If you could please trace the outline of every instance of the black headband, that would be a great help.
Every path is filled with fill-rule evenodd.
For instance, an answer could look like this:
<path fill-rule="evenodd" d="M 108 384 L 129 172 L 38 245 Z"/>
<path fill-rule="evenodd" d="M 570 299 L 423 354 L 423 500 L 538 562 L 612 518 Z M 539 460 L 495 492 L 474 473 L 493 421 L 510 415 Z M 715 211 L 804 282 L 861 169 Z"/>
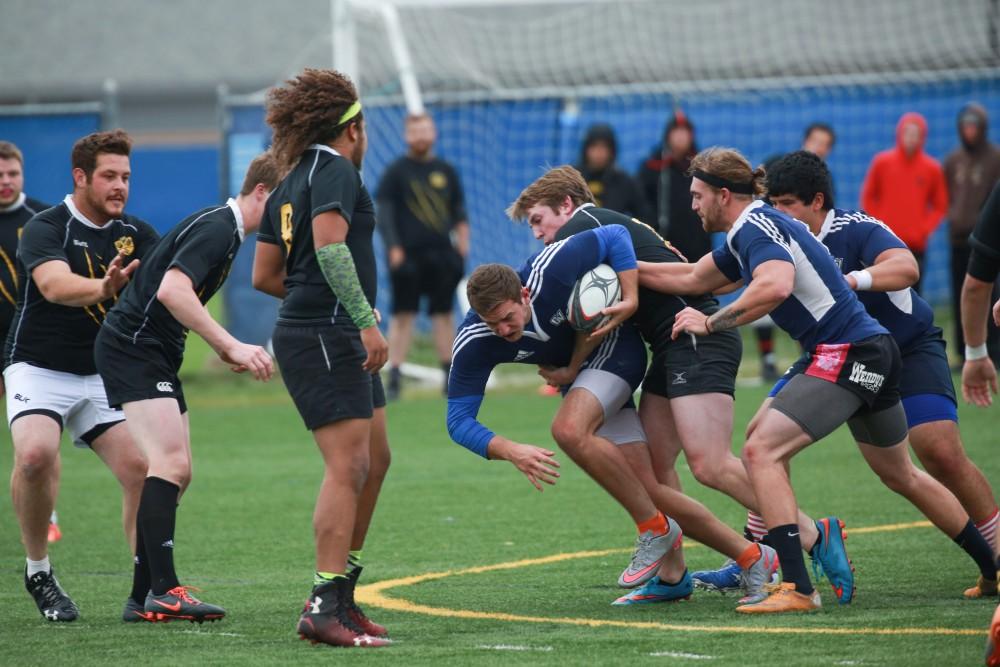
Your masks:
<path fill-rule="evenodd" d="M 692 176 L 701 180 L 708 184 L 718 188 L 725 188 L 736 194 L 754 195 L 754 191 L 753 182 L 747 183 L 737 183 L 700 170 L 693 170 Z"/>

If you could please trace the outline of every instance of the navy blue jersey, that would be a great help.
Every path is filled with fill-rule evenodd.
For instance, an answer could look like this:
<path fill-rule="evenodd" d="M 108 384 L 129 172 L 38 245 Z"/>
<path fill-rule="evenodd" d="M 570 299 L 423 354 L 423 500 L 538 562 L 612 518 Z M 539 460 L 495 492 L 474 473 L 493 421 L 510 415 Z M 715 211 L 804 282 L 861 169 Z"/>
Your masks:
<path fill-rule="evenodd" d="M 786 331 L 808 351 L 820 344 L 850 343 L 888 332 L 868 314 L 847 283 L 826 247 L 814 237 L 806 225 L 759 201 L 755 201 L 744 210 L 727 235 L 726 244 L 713 251 L 713 258 L 720 271 L 734 282 L 742 278 L 745 284 L 750 284 L 754 270 L 762 263 L 773 260 L 788 261 L 796 267 L 792 294 L 770 313 L 776 324 Z"/>
<path fill-rule="evenodd" d="M 882 222 L 859 211 L 833 209 L 827 215 L 818 237 L 828 249 L 844 274 L 871 267 L 879 255 L 887 250 L 897 248 L 907 249 L 906 245 Z M 863 291 L 855 293 L 868 313 L 888 329 L 902 350 L 935 330 L 933 323 L 933 309 L 911 287 L 891 292 Z"/>
<path fill-rule="evenodd" d="M 608 263 L 618 272 L 636 268 L 636 259 L 627 230 L 616 224 L 580 233 L 546 247 L 527 261 L 518 273 L 522 283 L 529 289 L 531 316 L 519 341 L 508 341 L 492 332 L 476 313 L 470 311 L 458 330 L 453 347 L 448 389 L 447 427 L 453 440 L 483 457 L 487 457 L 487 445 L 495 434 L 476 420 L 490 373 L 498 365 L 504 363 L 521 363 L 562 367 L 569 363 L 575 343 L 575 331 L 568 325 L 566 309 L 574 283 L 587 271 L 602 263 Z M 645 352 L 641 339 L 630 321 L 620 328 Z M 591 368 L 601 360 L 603 343 L 590 357 Z M 613 331 L 607 339 L 616 338 Z"/>

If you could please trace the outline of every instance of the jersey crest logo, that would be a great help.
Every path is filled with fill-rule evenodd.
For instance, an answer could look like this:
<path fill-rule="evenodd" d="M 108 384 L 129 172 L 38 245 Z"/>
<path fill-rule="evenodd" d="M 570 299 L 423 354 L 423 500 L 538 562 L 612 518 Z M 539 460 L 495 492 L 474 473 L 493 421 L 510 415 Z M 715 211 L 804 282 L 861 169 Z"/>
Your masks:
<path fill-rule="evenodd" d="M 133 237 L 129 236 L 123 236 L 116 240 L 114 244 L 119 253 L 125 256 L 131 256 L 135 250 Z"/>
<path fill-rule="evenodd" d="M 428 181 L 431 186 L 436 189 L 444 189 L 448 184 L 448 180 L 445 174 L 439 171 L 434 171 L 429 174 Z"/>
<path fill-rule="evenodd" d="M 566 316 L 561 309 L 555 312 L 548 322 L 554 326 L 558 326 L 566 320 Z"/>
<path fill-rule="evenodd" d="M 515 357 L 514 362 L 519 362 L 533 355 L 535 351 L 525 350 L 518 350 L 518 351 Z"/>
<path fill-rule="evenodd" d="M 86 241 L 82 241 L 75 239 L 73 239 L 73 245 L 76 246 L 80 247 L 87 248 L 89 247 L 87 242 Z"/>

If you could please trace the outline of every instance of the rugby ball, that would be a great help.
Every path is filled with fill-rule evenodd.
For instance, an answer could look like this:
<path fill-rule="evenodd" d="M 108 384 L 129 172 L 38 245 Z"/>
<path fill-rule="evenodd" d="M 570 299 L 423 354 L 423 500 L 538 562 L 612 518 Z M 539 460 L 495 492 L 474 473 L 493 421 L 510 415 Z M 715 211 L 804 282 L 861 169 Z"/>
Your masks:
<path fill-rule="evenodd" d="M 586 332 L 592 331 L 608 321 L 611 316 L 603 315 L 600 311 L 622 300 L 619 280 L 615 271 L 608 264 L 601 264 L 586 272 L 573 286 L 567 308 L 569 324 L 576 330 Z"/>

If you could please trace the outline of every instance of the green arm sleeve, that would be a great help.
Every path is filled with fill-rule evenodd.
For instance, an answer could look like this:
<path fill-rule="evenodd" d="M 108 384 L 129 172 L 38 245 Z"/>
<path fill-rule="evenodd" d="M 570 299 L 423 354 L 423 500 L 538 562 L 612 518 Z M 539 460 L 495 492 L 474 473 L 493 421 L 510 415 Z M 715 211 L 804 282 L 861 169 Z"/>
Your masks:
<path fill-rule="evenodd" d="M 330 244 L 316 250 L 317 261 L 331 289 L 345 308 L 355 325 L 360 329 L 376 326 L 376 322 L 373 311 L 364 294 L 358 279 L 355 265 L 350 251 L 344 242 Z"/>

